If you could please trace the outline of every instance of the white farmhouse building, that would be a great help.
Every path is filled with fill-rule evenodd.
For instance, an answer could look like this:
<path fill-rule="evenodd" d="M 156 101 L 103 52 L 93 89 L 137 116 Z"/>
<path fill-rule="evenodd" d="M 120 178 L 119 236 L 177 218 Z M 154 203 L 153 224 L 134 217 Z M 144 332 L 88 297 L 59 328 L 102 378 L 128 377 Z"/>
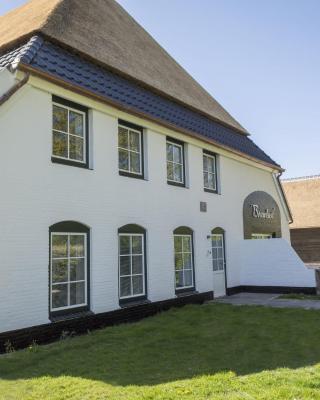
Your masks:
<path fill-rule="evenodd" d="M 113 0 L 34 0 L 0 18 L 0 168 L 1 190 L 0 225 L 0 350 L 5 340 L 11 340 L 19 346 L 36 339 L 42 341 L 57 337 L 65 329 L 81 331 L 121 321 L 134 320 L 171 306 L 204 300 L 242 290 L 315 290 L 314 274 L 306 269 L 291 247 L 288 224 L 291 218 L 278 178 L 283 169 L 254 144 L 247 131 L 196 82 Z"/>

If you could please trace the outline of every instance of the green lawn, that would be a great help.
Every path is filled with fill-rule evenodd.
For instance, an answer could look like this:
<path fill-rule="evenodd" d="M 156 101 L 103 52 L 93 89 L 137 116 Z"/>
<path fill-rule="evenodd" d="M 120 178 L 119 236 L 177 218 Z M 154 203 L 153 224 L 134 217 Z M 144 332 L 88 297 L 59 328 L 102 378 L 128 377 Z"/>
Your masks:
<path fill-rule="evenodd" d="M 310 295 L 294 293 L 291 293 L 287 294 L 283 294 L 278 297 L 280 299 L 289 299 L 306 300 L 320 300 L 320 295 Z"/>
<path fill-rule="evenodd" d="M 182 309 L 175 309 L 137 323 L 108 328 L 85 336 L 69 339 L 47 346 L 39 346 L 0 357 L 0 400 L 20 399 L 95 400 L 145 400 L 158 399 L 167 400 L 194 399 L 199 400 L 216 399 L 247 400 L 260 399 L 272 400 L 281 399 L 320 399 L 320 312 L 311 310 L 285 309 L 275 309 L 264 307 L 238 307 L 220 304 L 210 304 L 201 306 L 188 306 Z"/>

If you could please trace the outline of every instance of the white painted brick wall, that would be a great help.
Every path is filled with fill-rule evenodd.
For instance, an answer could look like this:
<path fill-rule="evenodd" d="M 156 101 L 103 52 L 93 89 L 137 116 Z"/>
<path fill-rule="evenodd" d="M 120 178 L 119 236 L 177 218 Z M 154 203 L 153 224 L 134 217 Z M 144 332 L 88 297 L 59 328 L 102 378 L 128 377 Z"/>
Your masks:
<path fill-rule="evenodd" d="M 147 229 L 148 285 L 149 299 L 155 301 L 174 297 L 173 240 L 173 229 L 182 225 L 191 227 L 195 233 L 195 254 L 196 288 L 199 292 L 213 290 L 212 269 L 207 236 L 214 227 L 221 226 L 226 232 L 227 273 L 229 286 L 239 286 L 241 266 L 239 260 L 243 235 L 242 204 L 247 195 L 256 190 L 264 190 L 275 198 L 281 209 L 283 235 L 289 242 L 289 231 L 273 180 L 270 172 L 224 156 L 220 158 L 222 195 L 204 193 L 202 185 L 202 148 L 198 146 L 199 141 L 170 132 L 188 142 L 188 161 L 190 190 L 166 185 L 166 138 L 160 129 L 147 129 L 147 150 L 148 180 L 144 181 L 120 176 L 117 169 L 118 162 L 117 145 L 117 116 L 112 109 L 68 93 L 69 99 L 87 104 L 92 110 L 93 171 L 51 163 L 51 97 L 49 93 L 28 85 L 0 109 L 0 176 L 1 186 L 0 229 L 0 332 L 48 322 L 48 255 L 49 226 L 60 221 L 75 220 L 91 227 L 91 303 L 93 312 L 104 312 L 118 308 L 118 278 L 117 229 L 123 225 L 134 222 Z M 199 207 L 200 200 L 208 202 L 208 213 L 200 213 Z M 121 118 L 140 123 L 139 119 L 118 112 Z M 54 86 L 55 94 L 64 96 L 66 92 Z M 219 151 L 212 146 L 207 145 L 208 150 Z M 257 253 L 255 261 L 259 261 L 262 257 Z"/>

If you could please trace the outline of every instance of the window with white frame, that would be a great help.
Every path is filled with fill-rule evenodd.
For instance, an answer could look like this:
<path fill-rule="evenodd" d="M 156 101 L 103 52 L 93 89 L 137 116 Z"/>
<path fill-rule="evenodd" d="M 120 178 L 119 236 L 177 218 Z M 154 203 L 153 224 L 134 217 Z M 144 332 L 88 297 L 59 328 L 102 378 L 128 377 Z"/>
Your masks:
<path fill-rule="evenodd" d="M 145 233 L 122 233 L 119 229 L 119 296 L 120 300 L 144 296 L 146 294 L 145 285 Z"/>
<path fill-rule="evenodd" d="M 81 307 L 88 305 L 87 280 L 87 233 L 81 232 L 82 233 L 60 232 L 52 231 L 51 236 L 50 279 L 50 307 L 51 311 L 57 311 Z"/>
<path fill-rule="evenodd" d="M 222 234 L 212 234 L 211 238 L 212 254 L 213 271 L 222 271 L 225 269 L 225 265 L 224 244 L 224 235 Z"/>
<path fill-rule="evenodd" d="M 121 173 L 133 175 L 143 176 L 143 132 L 142 128 L 135 127 L 131 124 L 127 124 L 126 126 L 124 122 L 119 124 L 118 129 L 118 142 L 119 164 L 119 172 Z"/>
<path fill-rule="evenodd" d="M 167 180 L 169 184 L 174 184 L 184 186 L 185 182 L 184 174 L 184 144 L 176 141 L 172 141 L 172 140 L 168 138 L 166 143 L 167 165 Z"/>
<path fill-rule="evenodd" d="M 53 97 L 52 114 L 53 115 L 52 122 L 52 156 L 54 160 L 62 162 L 65 161 L 85 165 L 87 164 L 87 110 L 83 107 L 67 101 Z"/>
<path fill-rule="evenodd" d="M 190 288 L 194 288 L 194 274 L 193 255 L 193 251 L 192 234 L 178 234 L 174 233 L 174 252 L 175 274 L 175 284 L 176 290 Z"/>
<path fill-rule="evenodd" d="M 217 185 L 216 164 L 216 157 L 214 154 L 210 154 L 205 152 L 203 154 L 203 174 L 204 188 L 206 191 L 217 192 Z"/>

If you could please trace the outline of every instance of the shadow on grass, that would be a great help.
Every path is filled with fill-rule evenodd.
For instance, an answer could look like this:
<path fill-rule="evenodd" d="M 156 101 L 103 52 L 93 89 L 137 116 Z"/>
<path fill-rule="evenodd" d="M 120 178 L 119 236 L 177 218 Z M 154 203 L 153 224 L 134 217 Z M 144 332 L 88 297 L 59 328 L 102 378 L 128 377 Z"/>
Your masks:
<path fill-rule="evenodd" d="M 234 307 L 229 305 L 213 304 L 200 306 L 187 306 L 182 309 L 175 309 L 137 323 L 109 328 L 83 336 L 53 344 L 19 352 L 0 358 L 0 378 L 9 380 L 24 379 L 46 376 L 70 376 L 102 381 L 115 386 L 140 385 L 152 385 L 231 370 L 240 376 L 283 367 L 296 368 L 315 364 L 320 361 L 320 312 L 291 309 L 275 309 L 260 307 Z"/>

